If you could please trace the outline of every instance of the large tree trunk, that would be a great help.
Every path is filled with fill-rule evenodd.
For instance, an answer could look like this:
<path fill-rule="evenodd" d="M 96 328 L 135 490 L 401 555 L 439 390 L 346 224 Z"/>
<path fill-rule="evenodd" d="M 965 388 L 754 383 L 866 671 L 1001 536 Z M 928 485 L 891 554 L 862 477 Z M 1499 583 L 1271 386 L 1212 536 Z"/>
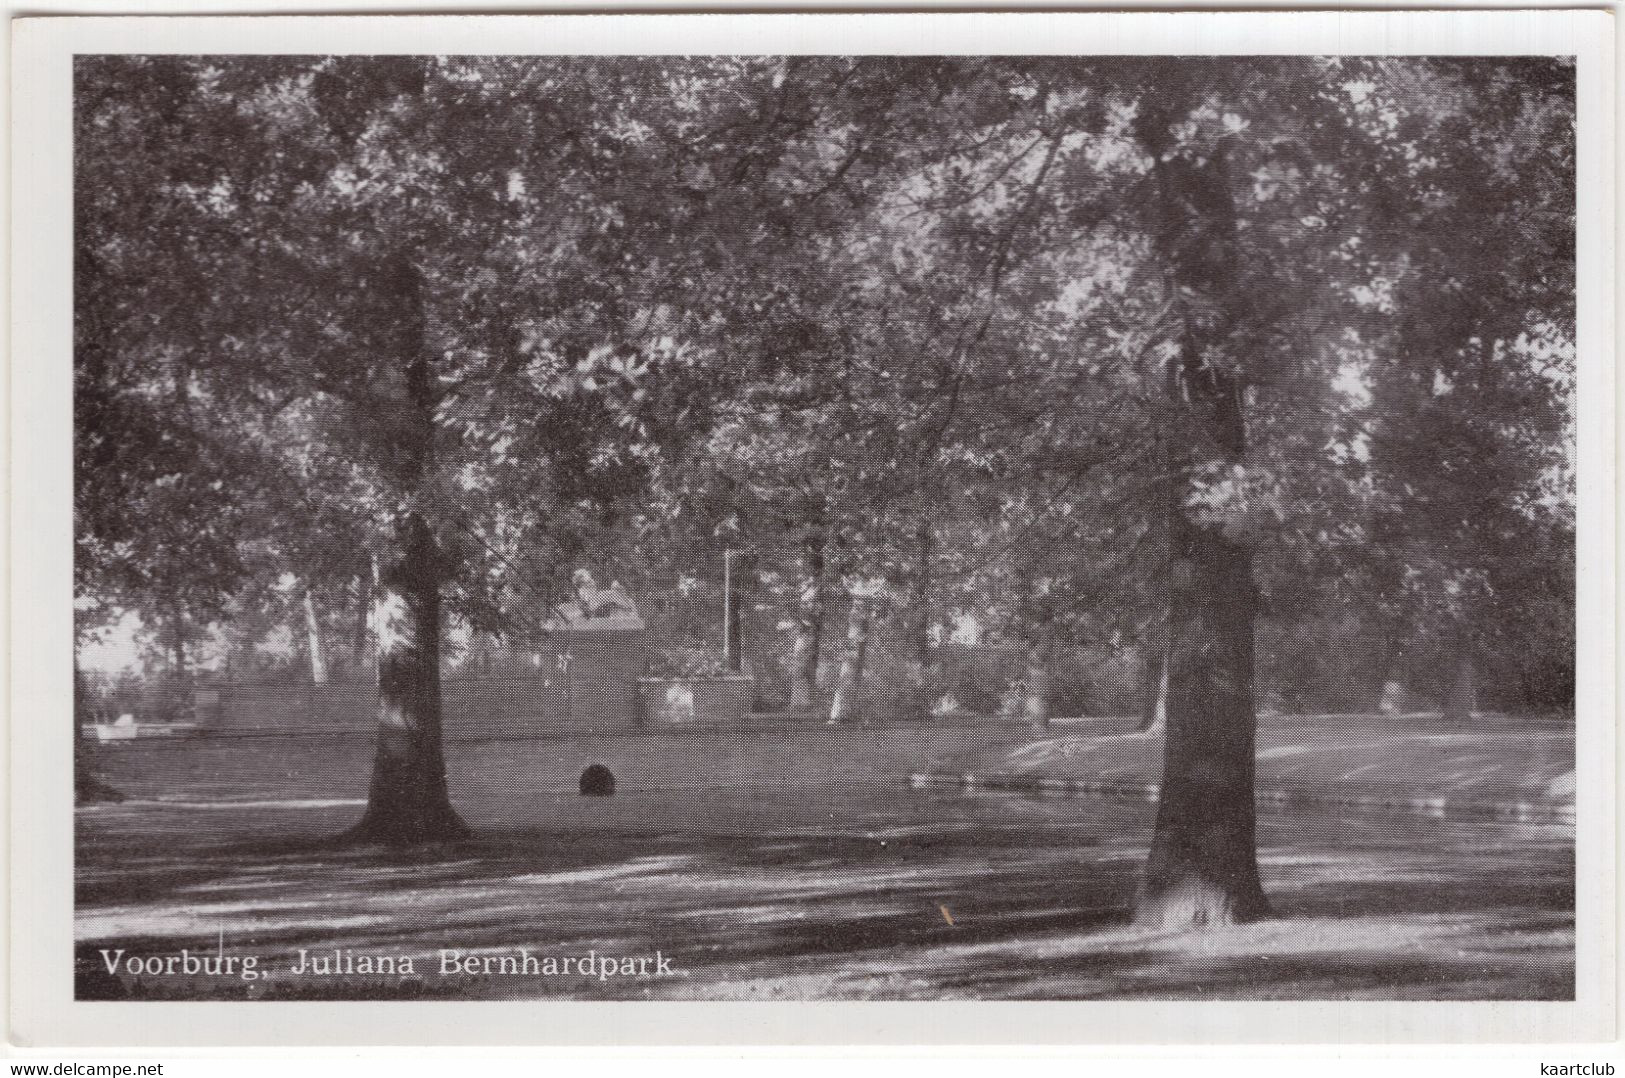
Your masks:
<path fill-rule="evenodd" d="M 1146 91 L 1136 132 L 1152 158 L 1157 194 L 1150 206 L 1154 245 L 1168 269 L 1183 319 L 1178 356 L 1167 368 L 1168 420 L 1179 428 L 1164 442 L 1171 456 L 1166 501 L 1172 562 L 1164 768 L 1154 832 L 1136 911 L 1137 923 L 1163 928 L 1214 926 L 1254 919 L 1268 912 L 1256 860 L 1254 638 L 1257 597 L 1250 552 L 1235 530 L 1242 522 L 1201 514 L 1190 502 L 1198 464 L 1230 469 L 1246 461 L 1245 387 L 1237 354 L 1248 302 L 1237 290 L 1245 269 L 1237 252 L 1235 210 L 1222 146 L 1200 156 L 1172 147 L 1172 130 L 1206 91 L 1174 84 Z"/>
<path fill-rule="evenodd" d="M 1137 922 L 1171 928 L 1223 924 L 1253 919 L 1268 912 L 1256 864 L 1254 786 L 1256 721 L 1253 697 L 1253 621 L 1256 602 L 1248 552 L 1210 528 L 1190 528 L 1187 534 L 1180 571 L 1190 573 L 1190 588 L 1175 610 L 1179 627 L 1168 659 L 1165 757 L 1158 812 L 1137 914 Z"/>
<path fill-rule="evenodd" d="M 450 804 L 443 751 L 440 670 L 441 611 L 438 570 L 439 552 L 426 523 L 414 513 L 401 525 L 402 554 L 381 572 L 375 608 L 377 645 L 378 725 L 376 751 L 366 813 L 352 833 L 356 838 L 395 844 L 408 844 L 464 837 L 470 831 Z"/>
<path fill-rule="evenodd" d="M 809 711 L 813 709 L 817 690 L 817 677 L 820 660 L 822 626 L 824 617 L 824 566 L 822 553 L 818 548 L 809 546 L 804 556 L 804 573 L 796 612 L 791 664 L 790 709 L 794 711 Z"/>
<path fill-rule="evenodd" d="M 829 722 L 837 724 L 849 721 L 858 706 L 865 666 L 871 613 L 872 600 L 865 595 L 852 594 L 845 649 L 831 706 Z"/>
<path fill-rule="evenodd" d="M 374 624 L 378 689 L 376 750 L 366 812 L 351 834 L 354 839 L 402 845 L 462 838 L 470 831 L 450 804 L 442 742 L 442 700 L 440 679 L 441 585 L 446 573 L 445 557 L 426 518 L 413 506 L 397 522 L 393 558 L 381 566 L 375 586 Z M 416 267 L 404 256 L 394 267 L 392 284 L 400 291 L 402 319 L 398 329 L 406 362 L 403 406 L 380 453 L 394 481 L 413 503 L 423 494 L 434 462 L 435 383 L 426 340 L 422 286 Z"/>

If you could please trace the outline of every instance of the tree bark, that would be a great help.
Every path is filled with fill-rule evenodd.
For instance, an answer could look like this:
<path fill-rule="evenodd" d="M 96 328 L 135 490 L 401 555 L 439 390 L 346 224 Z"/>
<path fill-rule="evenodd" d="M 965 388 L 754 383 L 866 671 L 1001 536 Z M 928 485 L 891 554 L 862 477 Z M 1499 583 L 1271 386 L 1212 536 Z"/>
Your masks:
<path fill-rule="evenodd" d="M 791 664 L 790 709 L 794 711 L 810 711 L 814 707 L 820 658 L 822 625 L 824 616 L 824 565 L 822 551 L 810 545 L 804 555 L 804 574 L 797 608 Z"/>
<path fill-rule="evenodd" d="M 1140 721 L 1136 732 L 1147 734 L 1160 732 L 1166 728 L 1166 719 L 1168 684 L 1168 665 L 1166 648 L 1162 646 L 1147 646 L 1143 665 L 1142 698 Z"/>
<path fill-rule="evenodd" d="M 1399 632 L 1392 629 L 1384 633 L 1378 664 L 1379 683 L 1373 704 L 1374 710 L 1383 715 L 1399 714 L 1403 706 L 1404 690 L 1402 659 L 1403 649 Z"/>
<path fill-rule="evenodd" d="M 351 644 L 351 671 L 357 671 L 364 667 L 369 628 L 371 621 L 372 593 L 372 583 L 370 577 L 358 576 L 355 580 L 357 602 Z M 377 575 L 376 563 L 373 565 L 373 577 Z"/>
<path fill-rule="evenodd" d="M 1449 722 L 1467 723 L 1471 721 L 1478 709 L 1477 676 L 1474 644 L 1469 630 L 1461 630 L 1453 650 L 1450 673 L 1442 717 Z"/>
<path fill-rule="evenodd" d="M 1158 812 L 1136 918 L 1139 923 L 1171 928 L 1226 924 L 1254 919 L 1268 912 L 1256 864 L 1255 755 L 1256 720 L 1253 697 L 1253 621 L 1255 598 L 1248 552 L 1207 528 L 1190 528 L 1185 539 L 1183 569 L 1191 575 L 1189 591 L 1176 609 L 1179 630 L 1168 658 L 1165 757 Z"/>
<path fill-rule="evenodd" d="M 89 705 L 89 690 L 75 656 L 73 671 L 74 698 L 72 711 L 74 728 L 74 792 L 76 805 L 120 800 L 124 797 L 120 792 L 103 782 L 97 772 L 94 756 L 95 749 L 84 736 L 84 726 L 94 720 L 94 713 Z"/>
<path fill-rule="evenodd" d="M 464 837 L 470 832 L 450 803 L 443 752 L 440 671 L 441 610 L 436 546 L 427 524 L 414 513 L 401 525 L 403 554 L 382 570 L 376 604 L 378 715 L 377 740 L 367 810 L 352 833 L 355 838 L 402 845 Z"/>
<path fill-rule="evenodd" d="M 871 613 L 872 600 L 865 595 L 852 594 L 846 643 L 829 717 L 829 722 L 837 724 L 849 721 L 857 707 L 864 674 Z"/>
<path fill-rule="evenodd" d="M 178 607 L 171 607 L 169 619 L 170 637 L 170 661 L 172 677 L 176 683 L 184 683 L 189 675 L 185 619 Z"/>
<path fill-rule="evenodd" d="M 1153 242 L 1169 273 L 1183 315 L 1177 355 L 1167 368 L 1168 416 L 1181 427 L 1167 442 L 1178 481 L 1166 485 L 1172 565 L 1164 767 L 1156 821 L 1136 911 L 1136 923 L 1172 930 L 1253 920 L 1268 913 L 1256 860 L 1254 642 L 1257 597 L 1250 551 L 1218 520 L 1191 507 L 1196 463 L 1230 467 L 1245 461 L 1247 442 L 1243 408 L 1245 388 L 1235 352 L 1248 301 L 1238 290 L 1244 269 L 1236 243 L 1236 217 L 1223 148 L 1188 154 L 1173 146 L 1172 128 L 1207 91 L 1175 83 L 1146 89 L 1136 132 L 1152 159 L 1157 194 L 1149 205 Z"/>
<path fill-rule="evenodd" d="M 933 577 L 931 561 L 934 551 L 934 537 L 929 525 L 921 523 L 916 533 L 916 568 L 910 596 L 910 607 L 905 623 L 911 639 L 910 686 L 912 698 L 909 705 L 918 718 L 929 718 L 941 683 L 940 670 L 932 640 L 932 599 Z"/>
<path fill-rule="evenodd" d="M 428 521 L 415 506 L 427 486 L 434 459 L 435 379 L 427 346 L 421 279 L 415 266 L 403 256 L 393 269 L 393 283 L 400 291 L 402 318 L 397 328 L 406 359 L 402 408 L 380 453 L 409 504 L 397 522 L 394 557 L 380 568 L 374 590 L 377 679 L 377 741 L 366 812 L 349 836 L 360 841 L 406 845 L 463 838 L 471 832 L 450 803 L 443 752 L 440 659 L 442 625 L 440 588 L 446 573 L 445 559 Z"/>
<path fill-rule="evenodd" d="M 729 581 L 724 630 L 727 636 L 727 668 L 732 673 L 740 673 L 744 667 L 744 610 L 750 597 L 754 592 L 756 574 L 755 557 L 749 553 L 733 553 L 731 557 L 731 567 L 728 572 Z"/>
<path fill-rule="evenodd" d="M 307 586 L 303 602 L 306 625 L 312 682 L 317 685 L 327 684 L 328 673 L 322 650 L 320 628 L 312 592 Z"/>
<path fill-rule="evenodd" d="M 1029 645 L 1028 651 L 1023 702 L 1023 713 L 1027 721 L 1035 732 L 1045 732 L 1049 730 L 1051 717 L 1050 694 L 1050 675 L 1052 656 L 1052 649 L 1048 641 L 1040 640 Z"/>

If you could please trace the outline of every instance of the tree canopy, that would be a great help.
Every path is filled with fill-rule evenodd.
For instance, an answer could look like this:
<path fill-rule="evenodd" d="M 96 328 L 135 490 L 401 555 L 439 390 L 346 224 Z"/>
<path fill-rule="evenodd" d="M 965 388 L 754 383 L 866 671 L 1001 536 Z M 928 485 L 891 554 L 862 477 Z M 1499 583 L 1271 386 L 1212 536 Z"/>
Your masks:
<path fill-rule="evenodd" d="M 184 57 L 102 56 L 76 62 L 76 575 L 82 604 L 169 626 L 178 646 L 292 574 L 326 605 L 372 603 L 380 684 L 379 757 L 363 837 L 406 842 L 458 835 L 439 749 L 440 632 L 448 617 L 496 634 L 514 629 L 522 595 L 557 598 L 587 549 L 652 560 L 722 542 L 778 557 L 750 571 L 792 610 L 803 678 L 815 678 L 825 609 L 848 610 L 858 680 L 869 618 L 910 625 L 927 693 L 932 635 L 963 610 L 1032 653 L 1031 693 L 1056 642 L 1091 643 L 1167 663 L 1168 769 L 1141 909 L 1147 921 L 1220 923 L 1264 912 L 1252 847 L 1252 758 L 1259 669 L 1291 696 L 1256 650 L 1323 638 L 1322 657 L 1358 637 L 1373 703 L 1395 668 L 1454 670 L 1438 694 L 1471 712 L 1474 670 L 1499 664 L 1520 706 L 1560 702 L 1572 664 L 1574 144 L 1573 66 L 1559 60 L 1344 59 Z"/>

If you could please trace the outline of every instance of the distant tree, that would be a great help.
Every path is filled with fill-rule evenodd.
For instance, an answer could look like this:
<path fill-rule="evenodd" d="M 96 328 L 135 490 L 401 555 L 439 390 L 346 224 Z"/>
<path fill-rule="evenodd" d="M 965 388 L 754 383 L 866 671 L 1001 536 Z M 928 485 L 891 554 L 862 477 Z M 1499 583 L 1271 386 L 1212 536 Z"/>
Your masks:
<path fill-rule="evenodd" d="M 1387 165 L 1404 231 L 1375 249 L 1387 258 L 1384 294 L 1370 298 L 1372 308 L 1388 307 L 1388 327 L 1367 369 L 1373 397 L 1364 415 L 1372 490 L 1372 535 L 1379 539 L 1370 568 L 1391 664 L 1405 646 L 1435 658 L 1444 675 L 1432 686 L 1448 717 L 1462 722 L 1476 709 L 1485 654 L 1506 660 L 1546 648 L 1531 614 L 1552 596 L 1572 594 L 1573 469 L 1574 129 L 1572 65 L 1545 60 L 1483 65 L 1446 61 L 1379 67 L 1361 104 L 1366 123 L 1387 109 L 1409 153 Z M 1572 631 L 1549 638 L 1560 656 L 1569 650 Z"/>

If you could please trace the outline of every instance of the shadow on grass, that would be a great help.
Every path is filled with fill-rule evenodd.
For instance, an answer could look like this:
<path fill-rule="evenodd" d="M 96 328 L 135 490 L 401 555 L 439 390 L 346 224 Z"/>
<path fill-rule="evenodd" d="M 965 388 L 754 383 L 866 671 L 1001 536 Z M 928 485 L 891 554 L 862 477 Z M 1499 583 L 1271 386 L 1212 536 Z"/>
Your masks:
<path fill-rule="evenodd" d="M 286 968 L 299 950 L 420 955 L 431 968 L 436 949 L 670 956 L 682 975 L 662 981 L 466 976 L 381 979 L 142 981 L 124 987 L 139 998 L 383 999 L 388 998 L 1294 998 L 1570 998 L 1573 990 L 1573 857 L 1562 835 L 1535 830 L 1344 828 L 1322 819 L 1293 830 L 1276 820 L 1261 832 L 1278 918 L 1209 937 L 1145 933 L 1126 923 L 1143 849 L 1145 808 L 1101 807 L 1087 823 L 994 805 L 980 818 L 933 806 L 915 827 L 878 812 L 883 826 L 866 835 L 856 814 L 843 833 L 800 826 L 774 831 L 709 830 L 622 830 L 626 815 L 563 818 L 556 827 L 488 828 L 476 839 L 411 850 L 354 846 L 335 839 L 348 822 L 345 811 L 180 813 L 160 807 L 99 808 L 79 829 L 77 937 L 86 943 L 153 955 L 220 946 L 265 955 L 265 964 Z"/>

